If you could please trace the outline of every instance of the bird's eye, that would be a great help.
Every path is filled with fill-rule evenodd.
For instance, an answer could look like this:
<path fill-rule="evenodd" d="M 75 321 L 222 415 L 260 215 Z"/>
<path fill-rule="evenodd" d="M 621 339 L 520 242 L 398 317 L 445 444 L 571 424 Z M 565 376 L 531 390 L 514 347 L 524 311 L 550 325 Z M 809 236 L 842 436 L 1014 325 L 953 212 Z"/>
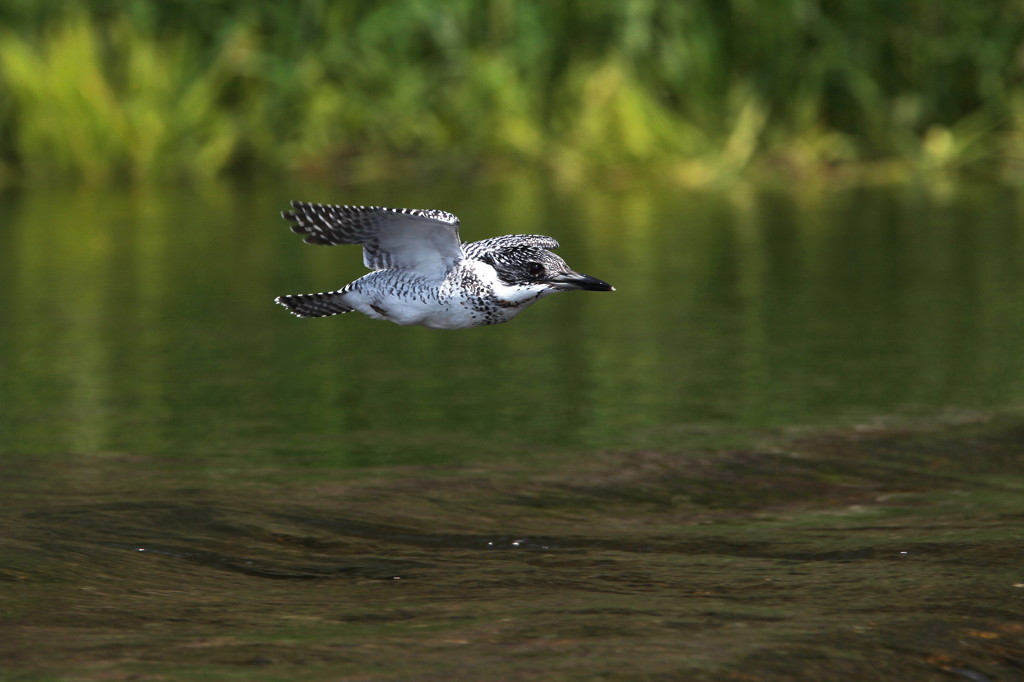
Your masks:
<path fill-rule="evenodd" d="M 544 274 L 545 270 L 544 266 L 540 263 L 536 262 L 530 262 L 526 264 L 527 273 L 532 277 L 538 277 Z"/>

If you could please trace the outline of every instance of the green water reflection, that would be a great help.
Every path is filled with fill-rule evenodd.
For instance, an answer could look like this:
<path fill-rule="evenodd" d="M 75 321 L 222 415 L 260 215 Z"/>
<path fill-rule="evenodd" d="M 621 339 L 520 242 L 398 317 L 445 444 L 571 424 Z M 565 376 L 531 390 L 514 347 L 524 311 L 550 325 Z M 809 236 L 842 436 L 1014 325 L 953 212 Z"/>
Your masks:
<path fill-rule="evenodd" d="M 564 197 L 527 185 L 481 191 L 479 197 L 403 190 L 348 198 L 329 191 L 282 190 L 190 196 L 28 193 L 3 198 L 1 304 L 4 311 L 0 430 L 8 447 L 24 453 L 145 451 L 166 456 L 265 457 L 308 455 L 333 465 L 425 461 L 507 454 L 511 445 L 563 448 L 677 447 L 688 429 L 847 423 L 879 415 L 1017 406 L 1024 402 L 1024 251 L 1016 193 L 992 190 L 938 198 L 909 192 L 867 190 L 805 197 L 756 194 L 711 195 L 633 192 Z M 303 246 L 275 215 L 289 196 L 439 206 L 461 214 L 467 239 L 522 230 L 557 235 L 568 261 L 620 285 L 614 296 L 565 295 L 548 300 L 515 323 L 452 334 L 398 328 L 358 318 L 296 321 L 268 302 L 279 293 L 330 289 L 361 272 L 357 250 Z"/>
<path fill-rule="evenodd" d="M 809 193 L 560 192 L 537 182 L 512 182 L 488 187 L 214 189 L 204 193 L 28 192 L 0 195 L 0 674 L 26 680 L 180 679 L 685 679 L 690 680 L 1009 679 L 1024 669 L 1020 538 L 1024 516 L 1024 251 L 1019 192 L 991 187 L 944 193 L 878 189 Z M 517 231 L 555 235 L 568 262 L 617 286 L 615 294 L 552 296 L 507 325 L 454 332 L 399 327 L 354 316 L 298 321 L 273 304 L 274 295 L 332 289 L 362 272 L 358 249 L 305 246 L 276 215 L 291 199 L 441 208 L 460 214 L 467 240 Z"/>

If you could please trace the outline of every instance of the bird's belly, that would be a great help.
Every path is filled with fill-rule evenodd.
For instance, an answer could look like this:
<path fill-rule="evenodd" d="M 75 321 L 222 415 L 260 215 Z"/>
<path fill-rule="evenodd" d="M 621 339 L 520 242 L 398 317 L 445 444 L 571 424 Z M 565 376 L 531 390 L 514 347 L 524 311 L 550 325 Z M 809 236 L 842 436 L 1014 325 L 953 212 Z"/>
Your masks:
<path fill-rule="evenodd" d="M 510 320 L 521 312 L 526 306 L 500 305 L 493 301 L 468 300 L 460 297 L 454 297 L 447 300 L 444 310 L 439 310 L 429 316 L 419 323 L 429 327 L 443 329 L 456 329 L 499 324 Z"/>
<path fill-rule="evenodd" d="M 358 311 L 373 319 L 384 320 L 401 325 L 411 325 L 420 324 L 422 319 L 429 314 L 430 306 L 420 301 L 403 299 L 394 297 L 376 296 L 359 293 L 360 294 L 349 294 L 346 300 Z"/>
<path fill-rule="evenodd" d="M 443 310 L 435 311 L 418 323 L 430 328 L 441 329 L 459 329 L 486 325 L 495 323 L 477 312 L 457 305 L 447 307 Z"/>
<path fill-rule="evenodd" d="M 353 293 L 346 298 L 346 302 L 358 311 L 373 319 L 384 320 L 403 326 L 419 325 L 440 329 L 457 329 L 475 326 L 486 323 L 472 312 L 458 305 L 453 306 L 448 302 L 426 301 L 396 297 L 374 296 L 363 293 Z"/>
<path fill-rule="evenodd" d="M 344 303 L 374 319 L 385 320 L 401 325 L 419 325 L 439 329 L 458 329 L 502 323 L 511 319 L 537 299 L 525 301 L 504 301 L 492 296 L 470 294 L 449 282 L 437 285 L 421 278 L 410 278 L 405 273 L 385 270 L 372 273 L 348 286 Z"/>

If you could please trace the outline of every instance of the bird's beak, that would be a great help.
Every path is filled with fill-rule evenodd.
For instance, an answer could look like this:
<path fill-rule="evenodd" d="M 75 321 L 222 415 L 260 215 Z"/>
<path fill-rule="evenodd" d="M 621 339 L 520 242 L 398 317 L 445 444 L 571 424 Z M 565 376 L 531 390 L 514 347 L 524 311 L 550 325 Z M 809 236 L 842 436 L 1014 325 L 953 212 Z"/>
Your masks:
<path fill-rule="evenodd" d="M 614 291 L 615 289 L 612 285 L 597 278 L 579 273 L 573 272 L 559 274 L 559 275 L 545 280 L 549 283 L 557 285 L 561 288 L 568 289 L 575 289 L 595 291 Z"/>

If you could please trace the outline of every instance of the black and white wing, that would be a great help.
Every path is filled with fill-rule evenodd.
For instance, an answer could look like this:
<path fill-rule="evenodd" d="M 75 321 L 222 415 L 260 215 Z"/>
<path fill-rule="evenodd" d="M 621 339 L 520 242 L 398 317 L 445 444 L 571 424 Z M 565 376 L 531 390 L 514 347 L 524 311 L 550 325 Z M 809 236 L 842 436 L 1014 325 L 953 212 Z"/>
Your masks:
<path fill-rule="evenodd" d="M 371 269 L 411 269 L 427 276 L 441 278 L 464 256 L 458 232 L 459 219 L 448 212 L 433 210 L 399 209 L 374 206 L 340 206 L 292 201 L 292 210 L 283 212 L 282 217 L 291 222 L 291 231 L 305 235 L 304 242 L 321 245 L 358 244 L 363 246 L 364 265 Z"/>

